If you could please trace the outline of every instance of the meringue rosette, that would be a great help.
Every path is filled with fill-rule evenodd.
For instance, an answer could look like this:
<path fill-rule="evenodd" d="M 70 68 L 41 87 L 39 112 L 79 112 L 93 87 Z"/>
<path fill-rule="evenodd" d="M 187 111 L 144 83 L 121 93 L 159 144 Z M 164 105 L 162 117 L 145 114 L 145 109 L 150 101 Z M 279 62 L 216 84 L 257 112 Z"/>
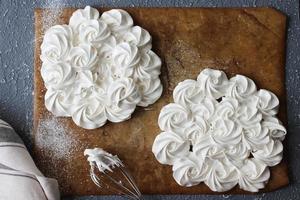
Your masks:
<path fill-rule="evenodd" d="M 126 11 L 118 9 L 113 9 L 105 12 L 100 16 L 98 10 L 88 6 L 83 9 L 79 9 L 74 12 L 69 20 L 69 24 L 52 26 L 45 33 L 41 47 L 41 57 L 42 62 L 41 75 L 44 81 L 47 91 L 45 95 L 45 107 L 56 116 L 61 117 L 71 117 L 77 125 L 86 129 L 94 129 L 103 126 L 107 121 L 116 122 L 120 122 L 129 119 L 137 106 L 147 107 L 157 101 L 162 93 L 162 85 L 159 76 L 160 74 L 161 62 L 160 58 L 151 50 L 152 44 L 151 36 L 147 30 L 133 24 L 133 19 Z M 261 103 L 261 108 L 268 112 L 269 107 Z"/>
<path fill-rule="evenodd" d="M 275 94 L 265 89 L 258 90 L 253 80 L 243 75 L 237 75 L 229 79 L 224 72 L 207 68 L 202 71 L 196 80 L 189 79 L 179 83 L 175 88 L 173 94 L 174 103 L 170 103 L 162 108 L 158 120 L 158 125 L 162 131 L 155 139 L 151 150 L 160 164 L 172 165 L 174 179 L 179 185 L 189 187 L 204 182 L 212 191 L 223 192 L 230 190 L 237 185 L 245 191 L 256 192 L 265 187 L 270 177 L 269 167 L 275 166 L 281 162 L 283 149 L 282 141 L 287 133 L 285 128 L 276 116 L 279 106 L 279 101 Z"/>

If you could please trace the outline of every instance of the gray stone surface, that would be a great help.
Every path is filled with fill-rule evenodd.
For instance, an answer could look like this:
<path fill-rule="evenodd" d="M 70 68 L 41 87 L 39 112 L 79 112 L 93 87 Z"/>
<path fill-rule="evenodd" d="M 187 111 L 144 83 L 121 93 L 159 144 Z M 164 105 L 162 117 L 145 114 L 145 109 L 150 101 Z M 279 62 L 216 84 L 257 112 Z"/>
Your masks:
<path fill-rule="evenodd" d="M 142 1 L 132 0 L 49 0 L 0 0 L 0 118 L 10 123 L 20 135 L 30 149 L 32 142 L 32 137 L 31 133 L 32 123 L 32 104 L 33 82 L 33 47 L 34 43 L 33 8 L 38 7 L 82 7 L 86 5 L 96 6 L 119 7 L 175 7 L 253 7 L 268 6 L 276 8 L 284 13 L 288 16 L 288 28 L 286 64 L 286 84 L 288 100 L 288 135 L 285 147 L 289 162 L 290 177 L 291 181 L 289 186 L 275 192 L 265 194 L 253 195 L 216 195 L 212 196 L 208 195 L 188 196 L 146 196 L 146 199 L 173 199 L 178 200 L 189 199 L 194 200 L 198 199 L 217 200 L 225 199 L 240 200 L 300 200 L 300 194 L 300 108 L 299 104 L 300 90 L 300 43 L 299 1 L 295 0 L 221 0 L 147 0 Z M 65 199 L 72 200 L 121 199 L 117 197 L 83 197 L 79 198 L 74 197 Z"/>

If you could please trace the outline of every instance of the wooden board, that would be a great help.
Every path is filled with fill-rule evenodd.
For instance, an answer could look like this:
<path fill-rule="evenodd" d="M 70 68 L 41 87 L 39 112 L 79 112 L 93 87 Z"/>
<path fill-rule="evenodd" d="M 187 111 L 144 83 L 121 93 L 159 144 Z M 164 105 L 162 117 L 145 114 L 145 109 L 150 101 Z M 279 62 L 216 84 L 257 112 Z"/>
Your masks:
<path fill-rule="evenodd" d="M 50 25 L 67 23 L 74 9 L 65 9 L 61 12 L 57 12 L 58 21 L 45 20 L 45 16 L 48 16 L 49 10 L 35 9 L 35 74 L 34 119 L 35 144 L 34 153 L 35 160 L 43 173 L 47 176 L 57 178 L 59 182 L 62 195 L 84 195 L 105 194 L 95 187 L 89 177 L 89 166 L 83 154 L 84 148 L 100 147 L 119 156 L 129 168 L 142 192 L 146 194 L 194 194 L 213 193 L 203 184 L 189 188 L 181 187 L 173 180 L 171 167 L 159 164 L 156 160 L 151 151 L 152 144 L 156 135 L 160 132 L 157 121 L 160 110 L 163 106 L 173 101 L 172 92 L 177 83 L 188 78 L 194 79 L 204 67 L 209 67 L 224 70 L 230 78 L 237 73 L 245 75 L 253 79 L 259 88 L 265 88 L 271 90 L 279 97 L 281 104 L 279 118 L 286 123 L 286 97 L 284 84 L 285 36 L 286 17 L 275 9 L 264 8 L 230 9 L 197 8 L 126 8 L 133 18 L 136 24 L 148 30 L 153 38 L 153 49 L 163 60 L 161 79 L 165 90 L 160 100 L 147 109 L 139 108 L 135 111 L 131 119 L 125 122 L 113 124 L 109 123 L 101 128 L 94 130 L 87 130 L 77 127 L 70 118 L 55 118 L 46 109 L 44 105 L 45 88 L 40 75 L 41 62 L 40 57 L 40 47 L 45 27 Z M 272 191 L 288 184 L 288 175 L 285 161 L 271 169 L 271 178 L 264 191 Z M 228 193 L 246 193 L 236 187 Z M 102 12 L 107 9 L 98 9 Z"/>

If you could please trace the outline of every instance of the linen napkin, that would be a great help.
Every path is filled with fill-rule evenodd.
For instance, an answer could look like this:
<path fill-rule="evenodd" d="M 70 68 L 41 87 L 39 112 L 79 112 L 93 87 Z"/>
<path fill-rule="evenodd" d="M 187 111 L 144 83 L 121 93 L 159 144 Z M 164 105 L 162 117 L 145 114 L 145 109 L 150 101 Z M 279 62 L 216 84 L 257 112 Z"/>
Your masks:
<path fill-rule="evenodd" d="M 54 179 L 44 177 L 42 173 L 38 170 L 25 146 L 20 138 L 9 124 L 0 119 L 0 200 L 60 200 L 60 195 L 57 181 Z"/>

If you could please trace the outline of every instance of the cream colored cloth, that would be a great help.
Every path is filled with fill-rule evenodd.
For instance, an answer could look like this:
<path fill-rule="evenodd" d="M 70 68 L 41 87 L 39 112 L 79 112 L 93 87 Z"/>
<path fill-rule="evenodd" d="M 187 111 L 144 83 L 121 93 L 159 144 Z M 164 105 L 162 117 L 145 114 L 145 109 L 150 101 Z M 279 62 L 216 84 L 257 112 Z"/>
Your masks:
<path fill-rule="evenodd" d="M 0 200 L 59 200 L 60 198 L 57 181 L 54 179 L 44 177 L 40 171 L 38 170 L 33 161 L 22 141 L 10 126 L 4 121 L 0 120 Z"/>

